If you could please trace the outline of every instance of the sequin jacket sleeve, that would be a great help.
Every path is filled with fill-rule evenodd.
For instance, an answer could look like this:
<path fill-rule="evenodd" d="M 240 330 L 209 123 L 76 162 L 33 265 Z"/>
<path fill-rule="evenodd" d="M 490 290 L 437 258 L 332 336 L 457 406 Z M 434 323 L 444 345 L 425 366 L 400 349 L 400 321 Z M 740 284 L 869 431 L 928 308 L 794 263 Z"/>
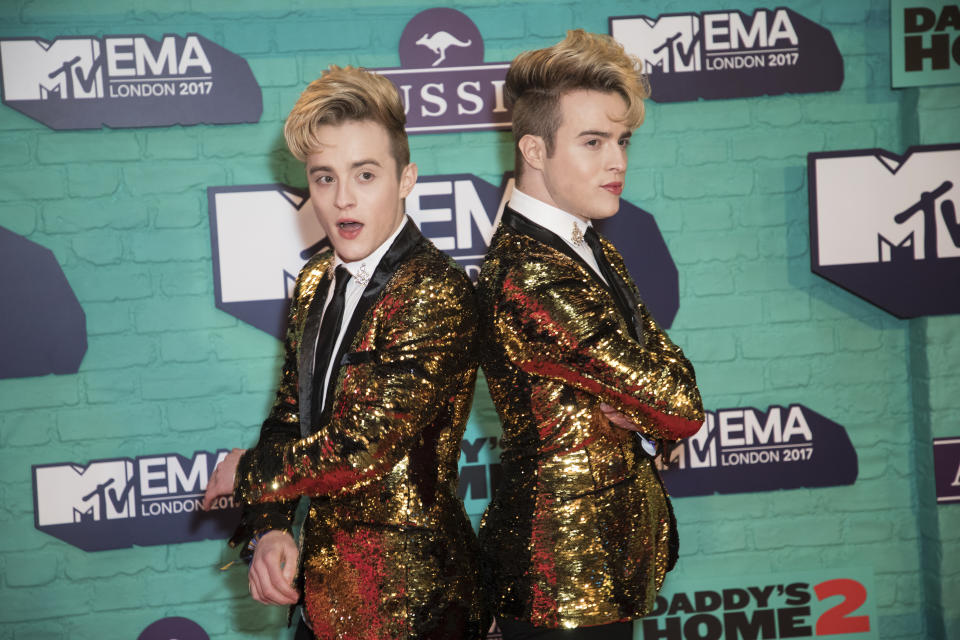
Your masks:
<path fill-rule="evenodd" d="M 287 328 L 284 344 L 282 370 L 273 405 L 261 428 L 259 446 L 281 446 L 285 443 L 300 439 L 298 396 L 299 377 L 297 365 L 299 346 L 307 307 L 314 296 L 331 258 L 330 252 L 314 255 L 302 269 L 298 277 L 289 308 Z M 296 499 L 262 504 L 245 503 L 240 524 L 230 541 L 233 546 L 245 546 L 250 538 L 270 530 L 290 530 L 297 504 Z"/>
<path fill-rule="evenodd" d="M 260 503 L 291 499 L 301 495 L 314 497 L 349 492 L 380 478 L 404 459 L 423 426 L 431 423 L 448 395 L 463 382 L 464 358 L 473 358 L 476 326 L 475 304 L 469 286 L 451 286 L 449 270 L 425 271 L 406 266 L 398 270 L 371 312 L 372 317 L 357 334 L 351 347 L 352 355 L 362 355 L 363 365 L 341 367 L 330 422 L 308 437 L 291 440 L 294 394 L 280 400 L 276 418 L 263 432 L 260 443 L 242 457 L 237 472 L 237 493 L 246 502 Z"/>
<path fill-rule="evenodd" d="M 525 373 L 556 379 L 592 394 L 623 412 L 653 438 L 677 439 L 695 434 L 703 422 L 702 403 L 691 364 L 641 305 L 639 310 L 643 325 L 643 337 L 639 343 L 630 336 L 609 294 L 599 286 L 584 286 L 585 272 L 560 254 L 554 257 L 545 252 L 541 255 L 528 254 L 528 259 L 511 264 L 504 272 L 501 295 L 493 312 L 495 334 L 511 362 Z M 622 271 L 626 282 L 632 282 L 618 254 L 606 245 L 613 267 Z"/>

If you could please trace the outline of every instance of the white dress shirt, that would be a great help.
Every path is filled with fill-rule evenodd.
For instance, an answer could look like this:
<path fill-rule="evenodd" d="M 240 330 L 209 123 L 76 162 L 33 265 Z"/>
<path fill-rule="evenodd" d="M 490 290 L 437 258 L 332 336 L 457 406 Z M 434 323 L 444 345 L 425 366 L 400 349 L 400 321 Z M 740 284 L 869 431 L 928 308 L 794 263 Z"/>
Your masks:
<path fill-rule="evenodd" d="M 609 284 L 601 272 L 595 256 L 587 243 L 581 240 L 578 244 L 574 240 L 574 227 L 576 227 L 580 239 L 588 227 L 592 226 L 591 221 L 584 222 L 575 216 L 563 210 L 543 202 L 526 194 L 514 187 L 509 203 L 511 208 L 529 220 L 549 230 L 558 236 L 588 264 L 604 283 Z M 634 432 L 641 441 L 641 445 L 650 456 L 656 456 L 656 446 L 654 442 L 638 432 Z"/>
<path fill-rule="evenodd" d="M 322 412 L 325 405 L 327 388 L 334 366 L 337 354 L 348 326 L 369 280 L 373 275 L 381 260 L 403 228 L 407 221 L 407 216 L 404 216 L 401 222 L 391 235 L 376 249 L 364 259 L 352 262 L 344 262 L 335 254 L 332 269 L 342 265 L 351 275 L 344 294 L 344 305 L 343 316 L 340 328 L 324 378 L 321 394 L 320 411 Z M 334 276 L 331 280 L 324 305 L 324 315 L 332 300 L 336 284 Z"/>
<path fill-rule="evenodd" d="M 587 228 L 592 226 L 591 221 L 584 222 L 575 216 L 563 210 L 543 202 L 522 192 L 514 186 L 509 204 L 511 208 L 529 220 L 549 230 L 558 236 L 588 264 L 604 283 L 608 284 L 601 272 L 595 257 L 592 251 L 585 241 L 581 240 L 578 244 L 573 241 L 575 226 L 581 239 Z"/>

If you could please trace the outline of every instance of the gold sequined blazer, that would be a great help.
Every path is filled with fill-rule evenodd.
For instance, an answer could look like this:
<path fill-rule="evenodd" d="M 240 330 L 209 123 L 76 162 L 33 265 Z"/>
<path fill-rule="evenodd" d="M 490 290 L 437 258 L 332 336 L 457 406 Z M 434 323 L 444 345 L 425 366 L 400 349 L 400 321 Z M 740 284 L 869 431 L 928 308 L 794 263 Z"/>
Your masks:
<path fill-rule="evenodd" d="M 634 433 L 612 426 L 598 408 L 604 401 L 628 416 L 651 438 L 673 440 L 694 434 L 703 422 L 702 405 L 692 366 L 640 303 L 636 309 L 640 338 L 635 340 L 608 287 L 558 236 L 507 208 L 489 249 L 479 277 L 478 296 L 481 321 L 481 363 L 503 426 L 501 463 L 503 478 L 480 526 L 481 574 L 492 613 L 553 628 L 597 625 L 639 618 L 650 611 L 668 568 L 675 526 L 669 501 L 652 462 Z M 639 293 L 614 245 L 601 238 L 604 255 L 640 301 Z"/>
<path fill-rule="evenodd" d="M 456 490 L 460 445 L 472 399 L 476 373 L 476 308 L 473 287 L 462 270 L 424 238 L 410 220 L 378 265 L 346 330 L 327 396 L 330 409 L 318 416 L 309 415 L 314 384 L 313 364 L 321 310 L 329 288 L 332 251 L 313 256 L 300 272 L 291 303 L 283 369 L 275 403 L 261 430 L 259 443 L 239 460 L 235 497 L 247 505 L 234 544 L 271 529 L 290 530 L 299 496 L 309 497 L 309 510 L 302 530 L 299 576 L 306 616 L 318 638 L 370 639 L 479 638 L 483 628 L 476 565 L 476 540 Z"/>

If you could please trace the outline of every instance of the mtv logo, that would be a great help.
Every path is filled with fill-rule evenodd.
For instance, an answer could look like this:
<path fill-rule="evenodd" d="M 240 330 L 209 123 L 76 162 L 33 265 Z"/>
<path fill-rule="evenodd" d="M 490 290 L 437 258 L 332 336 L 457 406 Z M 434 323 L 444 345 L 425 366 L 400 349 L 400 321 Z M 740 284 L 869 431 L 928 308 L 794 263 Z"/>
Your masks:
<path fill-rule="evenodd" d="M 277 184 L 208 188 L 208 200 L 213 250 L 214 282 L 217 307 L 277 337 L 282 337 L 285 326 L 285 314 L 297 275 L 305 262 L 317 251 L 325 245 L 326 237 L 314 214 L 307 191 Z"/>
<path fill-rule="evenodd" d="M 282 340 L 286 327 L 286 315 L 297 275 L 305 262 L 329 242 L 309 203 L 307 191 L 282 184 L 208 188 L 216 302 L 217 307 Z M 408 215 L 427 237 L 456 260 L 475 278 L 495 227 L 495 218 L 502 205 L 500 188 L 469 174 L 421 176 L 406 202 Z"/>
<path fill-rule="evenodd" d="M 717 463 L 717 437 L 718 433 L 715 412 L 706 412 L 705 421 L 697 433 L 683 441 L 680 445 L 672 449 L 670 453 L 670 465 L 677 465 L 680 469 L 691 468 L 702 468 L 715 467 Z M 663 469 L 664 465 L 658 456 L 657 463 L 659 468 Z"/>
<path fill-rule="evenodd" d="M 626 51 L 643 61 L 645 73 L 693 72 L 701 70 L 701 50 L 700 19 L 695 13 L 659 16 L 656 20 L 646 16 L 639 16 L 610 19 L 610 28 L 612 37 L 623 45 Z"/>
<path fill-rule="evenodd" d="M 960 299 L 947 293 L 960 289 L 960 221 L 956 212 L 960 201 L 960 144 L 911 147 L 903 157 L 878 149 L 815 153 L 808 156 L 812 270 L 900 317 L 960 312 Z"/>
<path fill-rule="evenodd" d="M 813 162 L 819 265 L 858 264 L 906 259 L 917 260 L 960 256 L 960 244 L 953 241 L 958 232 L 954 204 L 960 201 L 960 149 L 945 149 L 911 154 L 901 158 L 882 150 L 817 155 Z M 933 195 L 930 207 L 921 204 L 925 192 Z M 910 211 L 909 215 L 898 215 Z"/>
<path fill-rule="evenodd" d="M 34 467 L 35 514 L 38 527 L 63 524 L 108 520 L 134 517 L 136 507 L 133 490 L 136 484 L 134 464 L 128 460 L 120 459 L 94 462 L 85 467 L 74 464 L 65 464 Z"/>
<path fill-rule="evenodd" d="M 40 38 L 0 40 L 0 64 L 2 72 L 4 101 L 53 100 L 102 98 L 104 94 L 100 40 L 93 38 L 60 38 L 50 42 Z"/>

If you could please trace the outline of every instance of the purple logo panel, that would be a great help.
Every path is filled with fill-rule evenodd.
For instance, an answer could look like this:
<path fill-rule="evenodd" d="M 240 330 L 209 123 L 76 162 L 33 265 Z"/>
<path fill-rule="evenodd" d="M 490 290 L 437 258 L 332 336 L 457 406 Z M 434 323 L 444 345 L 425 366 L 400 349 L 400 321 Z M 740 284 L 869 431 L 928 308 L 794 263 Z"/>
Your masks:
<path fill-rule="evenodd" d="M 284 338 L 288 308 L 297 274 L 309 257 L 329 243 L 314 215 L 307 191 L 281 184 L 207 188 L 216 302 L 216 307 L 280 339 Z M 421 176 L 406 202 L 408 215 L 437 247 L 455 259 L 475 282 L 498 220 L 498 216 L 512 189 L 512 174 L 506 174 L 500 187 L 469 173 Z M 617 246 L 637 284 L 647 308 L 662 326 L 670 327 L 679 307 L 679 284 L 677 269 L 652 215 L 622 199 L 620 214 L 597 226 Z"/>
<path fill-rule="evenodd" d="M 666 14 L 653 18 L 642 15 L 609 18 L 610 33 L 630 53 L 638 57 L 649 75 L 654 100 L 660 102 L 690 101 L 700 99 L 718 99 L 839 90 L 843 80 L 843 61 L 832 35 L 828 30 L 788 8 L 756 9 L 752 16 L 739 11 Z"/>
<path fill-rule="evenodd" d="M 406 129 L 409 134 L 469 130 L 510 129 L 512 113 L 504 105 L 503 87 L 507 64 L 493 64 L 468 67 L 444 68 L 433 70 L 379 70 L 378 73 L 387 77 L 397 86 L 405 106 L 407 121 Z"/>
<path fill-rule="evenodd" d="M 470 18 L 460 11 L 449 8 L 433 8 L 418 13 L 409 21 L 401 36 L 399 44 L 399 54 L 402 66 L 406 68 L 454 67 L 481 64 L 484 58 L 484 44 L 479 30 Z"/>
<path fill-rule="evenodd" d="M 960 144 L 911 147 L 902 157 L 881 149 L 869 149 L 808 154 L 811 260 L 812 271 L 900 318 L 960 313 L 960 297 L 949 294 L 960 290 L 960 221 L 957 211 L 960 200 Z"/>
<path fill-rule="evenodd" d="M 942 439 L 934 439 L 933 444 L 934 463 L 937 499 L 938 503 L 951 503 L 960 504 L 960 438 L 944 438 Z"/>
<path fill-rule="evenodd" d="M 397 87 L 404 103 L 407 117 L 407 130 L 409 134 L 460 131 L 510 129 L 512 116 L 504 103 L 503 86 L 509 62 L 485 64 L 483 40 L 478 28 L 466 14 L 452 8 L 433 8 L 418 13 L 406 25 L 399 42 L 399 56 L 402 67 L 374 70 L 390 79 Z"/>
<path fill-rule="evenodd" d="M 3 39 L 0 44 L 4 104 L 54 129 L 88 129 L 106 126 L 118 128 L 258 122 L 262 112 L 261 91 L 246 61 L 197 33 L 185 36 L 167 35 L 159 42 L 143 35 L 109 35 L 102 37 L 64 37 L 49 41 L 37 38 Z"/>
<path fill-rule="evenodd" d="M 209 640 L 209 636 L 201 626 L 192 620 L 182 617 L 166 617 L 151 624 L 139 635 L 137 640 Z"/>
<path fill-rule="evenodd" d="M 705 423 L 697 434 L 683 441 L 670 452 L 670 466 L 663 471 L 663 479 L 671 495 L 681 497 L 701 495 L 757 492 L 806 487 L 835 486 L 853 484 L 858 476 L 858 462 L 856 452 L 844 428 L 816 412 L 799 404 L 787 406 L 771 406 L 766 412 L 752 408 L 722 409 L 707 413 Z"/>
<path fill-rule="evenodd" d="M 85 465 L 70 463 L 33 465 L 35 524 L 37 529 L 84 550 L 92 551 L 226 538 L 234 531 L 240 515 L 240 508 L 234 505 L 232 496 L 224 496 L 216 500 L 211 511 L 200 511 L 200 504 L 210 476 L 217 463 L 228 453 L 224 450 L 216 453 L 198 451 L 191 459 L 175 454 L 160 454 L 130 458 L 95 460 Z"/>
<path fill-rule="evenodd" d="M 86 316 L 54 255 L 50 250 L 0 226 L 0 300 L 4 311 L 0 315 L 0 378 L 11 378 L 76 373 L 87 350 Z"/>

